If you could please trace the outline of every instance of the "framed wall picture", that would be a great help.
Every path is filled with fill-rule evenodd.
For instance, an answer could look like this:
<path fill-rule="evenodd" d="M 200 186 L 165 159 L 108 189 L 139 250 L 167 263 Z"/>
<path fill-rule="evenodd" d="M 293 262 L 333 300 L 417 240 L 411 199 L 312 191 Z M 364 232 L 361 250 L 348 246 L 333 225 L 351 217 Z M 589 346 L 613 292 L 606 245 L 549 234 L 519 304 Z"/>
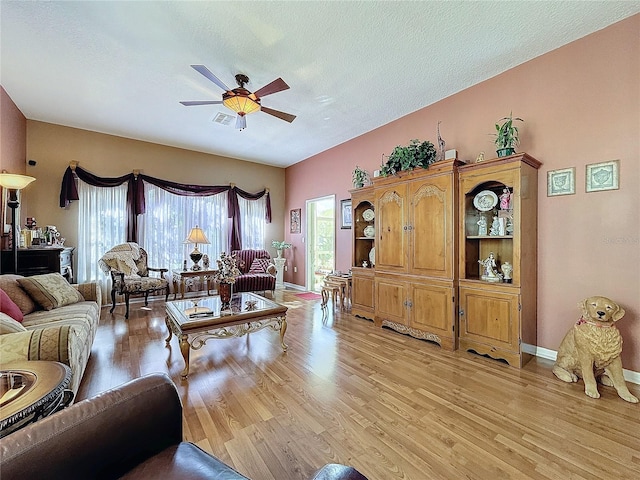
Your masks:
<path fill-rule="evenodd" d="M 352 229 L 352 203 L 351 199 L 345 199 L 341 201 L 341 229 Z"/>
<path fill-rule="evenodd" d="M 586 166 L 586 192 L 592 192 L 619 189 L 619 160 L 613 160 L 613 161 L 591 164 Z"/>
<path fill-rule="evenodd" d="M 547 171 L 547 196 L 571 195 L 575 194 L 575 167 L 562 169 Z"/>
<path fill-rule="evenodd" d="M 301 233 L 301 209 L 294 209 L 290 211 L 290 233 Z"/>

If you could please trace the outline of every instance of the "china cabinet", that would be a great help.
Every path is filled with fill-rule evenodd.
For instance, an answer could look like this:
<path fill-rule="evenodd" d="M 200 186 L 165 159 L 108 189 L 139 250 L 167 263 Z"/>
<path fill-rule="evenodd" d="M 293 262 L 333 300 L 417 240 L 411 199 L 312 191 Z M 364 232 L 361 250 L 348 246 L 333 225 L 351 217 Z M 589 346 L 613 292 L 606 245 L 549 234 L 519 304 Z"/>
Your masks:
<path fill-rule="evenodd" d="M 374 304 L 374 275 L 375 253 L 375 227 L 374 190 L 372 186 L 351 190 L 353 229 L 352 267 L 351 312 L 355 315 L 373 320 Z"/>
<path fill-rule="evenodd" d="M 458 258 L 459 316 L 459 348 L 507 361 L 511 366 L 522 367 L 532 356 L 523 351 L 523 344 L 536 345 L 537 221 L 537 174 L 541 163 L 524 153 L 509 156 L 466 165 L 459 167 L 459 254 Z"/>

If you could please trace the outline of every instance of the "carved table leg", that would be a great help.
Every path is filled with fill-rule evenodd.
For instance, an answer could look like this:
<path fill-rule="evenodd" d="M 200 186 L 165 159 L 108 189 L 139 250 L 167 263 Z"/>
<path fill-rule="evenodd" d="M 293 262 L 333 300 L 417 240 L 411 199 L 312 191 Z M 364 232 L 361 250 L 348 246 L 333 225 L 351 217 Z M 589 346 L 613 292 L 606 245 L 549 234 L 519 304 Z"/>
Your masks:
<path fill-rule="evenodd" d="M 184 334 L 180 334 L 180 347 L 181 351 L 185 364 L 184 370 L 181 373 L 181 378 L 186 379 L 189 373 L 190 345 L 188 341 L 188 335 Z"/>
<path fill-rule="evenodd" d="M 165 323 L 167 327 L 168 331 L 168 336 L 165 340 L 166 344 L 169 345 L 171 338 L 172 340 L 173 333 L 168 315 L 166 315 L 165 318 Z"/>
<path fill-rule="evenodd" d="M 288 345 L 284 343 L 284 338 L 287 328 L 287 324 L 286 317 L 283 317 L 281 322 L 280 333 L 281 346 L 285 352 L 288 350 Z"/>

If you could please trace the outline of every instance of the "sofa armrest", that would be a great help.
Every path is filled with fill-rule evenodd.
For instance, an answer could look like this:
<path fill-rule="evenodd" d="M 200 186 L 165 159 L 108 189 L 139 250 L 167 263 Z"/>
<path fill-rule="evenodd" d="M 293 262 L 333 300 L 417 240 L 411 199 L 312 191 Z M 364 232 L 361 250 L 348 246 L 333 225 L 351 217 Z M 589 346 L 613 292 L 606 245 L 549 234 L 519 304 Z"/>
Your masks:
<path fill-rule="evenodd" d="M 182 440 L 182 406 L 174 384 L 165 374 L 153 374 L 134 380 L 114 389 L 75 404 L 70 407 L 19 430 L 3 438 L 0 447 L 0 468 L 3 478 L 90 478 L 99 479 L 120 477 L 136 465 Z"/>
<path fill-rule="evenodd" d="M 100 311 L 102 298 L 100 284 L 96 282 L 86 282 L 88 283 L 76 284 L 73 285 L 82 295 L 86 301 L 94 301 L 98 304 L 98 308 Z"/>

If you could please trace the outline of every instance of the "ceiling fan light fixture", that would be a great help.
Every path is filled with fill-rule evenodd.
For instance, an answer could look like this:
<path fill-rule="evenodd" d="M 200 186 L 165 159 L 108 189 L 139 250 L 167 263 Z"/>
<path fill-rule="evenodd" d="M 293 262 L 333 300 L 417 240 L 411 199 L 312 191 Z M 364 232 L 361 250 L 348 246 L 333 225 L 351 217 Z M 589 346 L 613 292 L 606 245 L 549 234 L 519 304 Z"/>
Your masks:
<path fill-rule="evenodd" d="M 243 116 L 260 110 L 260 104 L 258 99 L 252 94 L 246 90 L 238 88 L 223 94 L 223 104 L 228 108 L 237 113 L 238 115 Z"/>

